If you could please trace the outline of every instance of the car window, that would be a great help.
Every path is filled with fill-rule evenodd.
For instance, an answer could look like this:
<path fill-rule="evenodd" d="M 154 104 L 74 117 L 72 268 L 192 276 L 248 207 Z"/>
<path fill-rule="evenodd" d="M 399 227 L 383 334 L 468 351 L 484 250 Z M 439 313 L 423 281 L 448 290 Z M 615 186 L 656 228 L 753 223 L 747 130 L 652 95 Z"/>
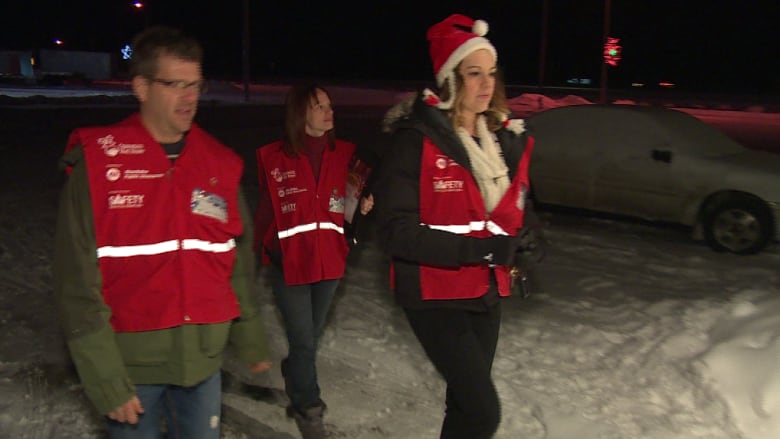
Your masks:
<path fill-rule="evenodd" d="M 691 115 L 676 110 L 654 109 L 659 111 L 654 111 L 650 113 L 657 123 L 669 132 L 687 152 L 704 157 L 714 157 L 738 154 L 744 152 L 745 148 L 735 141 L 710 125 Z"/>
<path fill-rule="evenodd" d="M 530 132 L 537 138 L 538 147 L 545 148 L 548 152 L 573 155 L 628 153 L 634 150 L 661 149 L 703 157 L 716 157 L 744 152 L 743 147 L 721 132 L 691 115 L 676 110 L 632 105 L 599 105 L 591 104 L 555 108 L 536 114 L 527 120 Z"/>
<path fill-rule="evenodd" d="M 537 148 L 545 148 L 551 153 L 588 155 L 603 154 L 628 153 L 635 150 L 668 145 L 668 131 L 659 129 L 655 122 L 633 111 L 617 106 L 582 105 L 557 108 L 539 113 L 528 120 L 529 131 L 537 138 Z"/>

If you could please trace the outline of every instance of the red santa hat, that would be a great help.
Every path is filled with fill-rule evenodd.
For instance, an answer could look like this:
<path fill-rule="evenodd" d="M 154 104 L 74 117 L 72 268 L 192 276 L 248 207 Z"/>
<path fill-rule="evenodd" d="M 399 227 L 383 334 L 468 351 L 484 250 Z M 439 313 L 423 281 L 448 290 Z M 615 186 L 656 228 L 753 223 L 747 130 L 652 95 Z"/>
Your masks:
<path fill-rule="evenodd" d="M 455 95 L 455 84 L 454 69 L 465 57 L 477 50 L 486 49 L 492 53 L 497 61 L 497 52 L 493 45 L 484 36 L 488 31 L 488 24 L 482 20 L 474 20 L 466 15 L 454 14 L 442 21 L 430 27 L 427 33 L 427 37 L 430 43 L 430 53 L 437 84 L 440 88 L 449 78 L 449 99 L 438 103 L 438 107 L 444 109 L 451 108 Z"/>

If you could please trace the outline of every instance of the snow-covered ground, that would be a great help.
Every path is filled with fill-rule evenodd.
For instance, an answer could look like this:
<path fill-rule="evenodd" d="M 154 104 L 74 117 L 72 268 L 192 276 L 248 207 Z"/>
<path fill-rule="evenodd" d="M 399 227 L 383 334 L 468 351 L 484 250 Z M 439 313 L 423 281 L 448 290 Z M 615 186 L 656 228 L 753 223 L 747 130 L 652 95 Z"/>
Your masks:
<path fill-rule="evenodd" d="M 712 252 L 704 244 L 692 241 L 685 229 L 554 210 L 542 211 L 550 244 L 546 259 L 532 274 L 533 296 L 506 300 L 494 376 L 502 401 L 503 420 L 496 438 L 561 439 L 772 439 L 780 437 L 780 266 L 780 246 L 776 243 L 759 256 L 739 256 Z M 6 158 L 0 166 L 0 397 L 0 438 L 102 438 L 101 422 L 83 396 L 66 351 L 51 300 L 50 258 L 58 194 L 62 183 L 32 127 L 29 138 L 0 139 L 0 150 Z M 350 265 L 324 334 L 319 362 L 321 387 L 329 408 L 326 421 L 336 438 L 436 439 L 442 417 L 444 385 L 418 345 L 387 287 L 386 260 L 375 244 L 370 226 L 364 244 L 350 255 Z M 277 367 L 265 375 L 250 378 L 234 361 L 228 361 L 224 401 L 227 438 L 298 438 L 294 424 L 284 417 L 281 376 Z M 257 280 L 258 301 L 266 317 L 275 363 L 285 356 L 286 344 L 263 272 Z M 392 92 L 377 102 L 396 98 Z"/>

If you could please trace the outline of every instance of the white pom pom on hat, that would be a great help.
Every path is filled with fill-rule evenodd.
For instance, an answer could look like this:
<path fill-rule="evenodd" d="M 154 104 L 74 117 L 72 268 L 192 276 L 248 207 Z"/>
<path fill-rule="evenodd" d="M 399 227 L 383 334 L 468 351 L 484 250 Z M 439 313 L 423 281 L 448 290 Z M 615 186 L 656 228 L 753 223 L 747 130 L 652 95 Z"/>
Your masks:
<path fill-rule="evenodd" d="M 476 19 L 472 27 L 472 32 L 477 35 L 480 36 L 484 36 L 488 33 L 489 29 L 488 23 L 485 21 L 480 19 Z"/>
<path fill-rule="evenodd" d="M 450 92 L 448 100 L 439 102 L 437 108 L 450 109 L 454 101 L 455 93 L 454 69 L 466 56 L 477 50 L 486 49 L 492 53 L 493 57 L 497 60 L 497 52 L 493 45 L 484 37 L 489 29 L 488 23 L 482 20 L 476 20 L 461 14 L 454 14 L 430 27 L 427 34 L 430 45 L 430 53 L 437 84 L 440 88 L 448 79 Z"/>

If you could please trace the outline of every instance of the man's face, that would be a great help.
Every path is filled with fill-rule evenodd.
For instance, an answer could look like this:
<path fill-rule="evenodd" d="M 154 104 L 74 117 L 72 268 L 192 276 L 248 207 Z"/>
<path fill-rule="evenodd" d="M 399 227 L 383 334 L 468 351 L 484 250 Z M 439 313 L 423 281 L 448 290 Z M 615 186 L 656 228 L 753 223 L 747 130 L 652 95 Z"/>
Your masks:
<path fill-rule="evenodd" d="M 181 59 L 173 56 L 163 54 L 158 58 L 156 75 L 152 79 L 138 76 L 133 79 L 133 90 L 140 103 L 140 111 L 143 124 L 152 135 L 154 139 L 161 143 L 173 143 L 179 141 L 190 128 L 196 112 L 203 81 L 200 63 Z"/>

